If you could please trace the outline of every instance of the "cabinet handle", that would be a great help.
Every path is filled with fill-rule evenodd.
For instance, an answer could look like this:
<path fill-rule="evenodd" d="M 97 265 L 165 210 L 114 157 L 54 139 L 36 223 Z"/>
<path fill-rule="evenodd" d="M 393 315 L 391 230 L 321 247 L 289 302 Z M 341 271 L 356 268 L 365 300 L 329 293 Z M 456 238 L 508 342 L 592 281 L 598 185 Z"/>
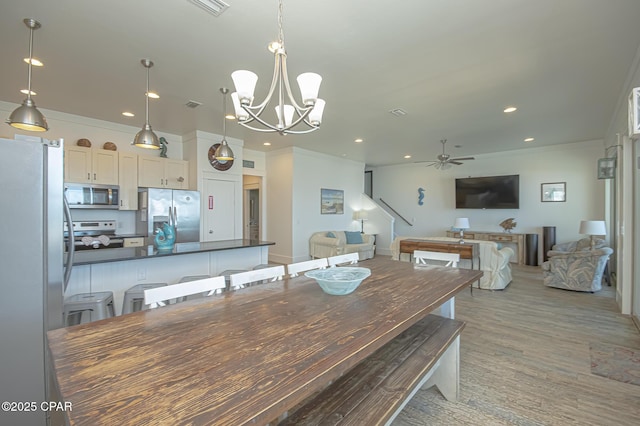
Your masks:
<path fill-rule="evenodd" d="M 87 180 L 90 180 L 90 173 L 87 173 Z"/>
<path fill-rule="evenodd" d="M 209 234 L 213 234 L 213 230 L 209 230 Z"/>
<path fill-rule="evenodd" d="M 94 180 L 97 180 L 97 175 L 98 174 L 94 173 Z"/>
<path fill-rule="evenodd" d="M 177 181 L 180 182 L 184 182 L 184 178 L 181 176 L 177 178 Z"/>

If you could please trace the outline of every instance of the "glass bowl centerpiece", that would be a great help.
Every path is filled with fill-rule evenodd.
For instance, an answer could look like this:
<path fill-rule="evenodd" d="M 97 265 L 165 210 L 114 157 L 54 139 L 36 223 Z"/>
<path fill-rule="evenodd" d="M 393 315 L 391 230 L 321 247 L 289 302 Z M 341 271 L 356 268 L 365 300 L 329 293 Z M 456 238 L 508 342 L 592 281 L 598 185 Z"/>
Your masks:
<path fill-rule="evenodd" d="M 344 295 L 352 293 L 360 284 L 364 279 L 371 275 L 370 269 L 361 267 L 332 267 L 332 268 L 308 271 L 305 274 L 305 276 L 315 279 L 324 292 L 331 295 Z"/>

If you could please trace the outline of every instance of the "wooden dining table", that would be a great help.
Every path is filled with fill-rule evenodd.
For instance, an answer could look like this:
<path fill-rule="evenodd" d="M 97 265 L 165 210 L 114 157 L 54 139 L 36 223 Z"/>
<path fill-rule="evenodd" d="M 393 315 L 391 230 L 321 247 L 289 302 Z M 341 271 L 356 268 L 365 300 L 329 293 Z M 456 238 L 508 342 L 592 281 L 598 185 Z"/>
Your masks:
<path fill-rule="evenodd" d="M 423 266 L 377 257 L 352 266 L 369 268 L 372 272 L 352 294 L 340 296 L 325 294 L 315 281 L 302 275 L 244 289 L 48 332 L 47 339 L 56 382 L 62 401 L 72 404 L 72 410 L 66 412 L 68 423 L 74 425 L 211 425 L 266 424 L 323 388 L 438 307 L 448 316 L 453 317 L 455 295 L 481 276 L 481 271 L 433 266 Z"/>

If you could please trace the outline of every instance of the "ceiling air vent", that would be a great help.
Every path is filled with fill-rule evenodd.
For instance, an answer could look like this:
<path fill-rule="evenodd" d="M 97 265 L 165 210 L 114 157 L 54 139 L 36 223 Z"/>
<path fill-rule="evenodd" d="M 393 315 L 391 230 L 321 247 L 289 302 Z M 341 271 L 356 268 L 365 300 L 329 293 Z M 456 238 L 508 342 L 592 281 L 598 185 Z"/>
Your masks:
<path fill-rule="evenodd" d="M 188 0 L 192 3 L 200 7 L 215 16 L 219 16 L 230 6 L 223 1 L 219 0 Z"/>
<path fill-rule="evenodd" d="M 193 109 L 198 107 L 198 106 L 202 105 L 202 103 L 191 100 L 189 100 L 185 105 L 186 107 L 191 108 Z"/>
<path fill-rule="evenodd" d="M 398 108 L 388 111 L 392 114 L 399 117 L 404 116 L 407 114 L 406 111 L 403 110 L 399 108 Z"/>

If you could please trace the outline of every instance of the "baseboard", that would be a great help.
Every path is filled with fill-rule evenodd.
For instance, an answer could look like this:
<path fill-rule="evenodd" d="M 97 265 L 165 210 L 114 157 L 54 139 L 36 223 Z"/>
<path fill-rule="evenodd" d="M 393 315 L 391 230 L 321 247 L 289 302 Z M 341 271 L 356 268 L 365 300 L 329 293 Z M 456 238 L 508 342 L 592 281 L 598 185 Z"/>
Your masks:
<path fill-rule="evenodd" d="M 640 318 L 636 315 L 631 315 L 632 320 L 638 330 L 639 332 L 640 330 Z"/>

